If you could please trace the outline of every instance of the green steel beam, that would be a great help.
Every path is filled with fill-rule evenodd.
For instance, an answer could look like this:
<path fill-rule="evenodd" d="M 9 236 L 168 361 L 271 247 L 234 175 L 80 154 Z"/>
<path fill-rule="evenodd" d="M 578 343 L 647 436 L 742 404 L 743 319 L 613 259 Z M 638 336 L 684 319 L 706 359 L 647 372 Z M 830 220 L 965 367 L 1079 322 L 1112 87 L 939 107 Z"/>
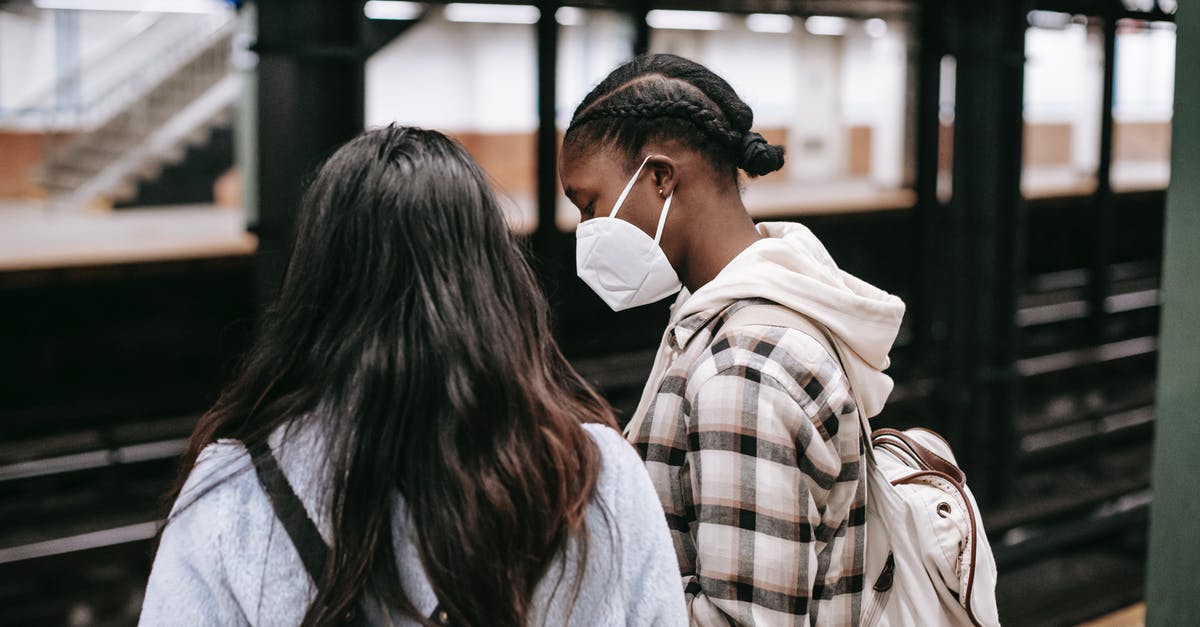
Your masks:
<path fill-rule="evenodd" d="M 1200 0 L 1189 0 L 1180 4 L 1176 18 L 1178 38 L 1172 152 L 1172 180 L 1167 197 L 1163 282 L 1163 312 L 1160 342 L 1153 475 L 1154 500 L 1151 513 L 1147 592 L 1147 625 L 1196 625 L 1200 619 L 1200 540 L 1200 406 L 1200 244 L 1200 112 L 1200 75 L 1190 64 L 1200 57 Z"/>

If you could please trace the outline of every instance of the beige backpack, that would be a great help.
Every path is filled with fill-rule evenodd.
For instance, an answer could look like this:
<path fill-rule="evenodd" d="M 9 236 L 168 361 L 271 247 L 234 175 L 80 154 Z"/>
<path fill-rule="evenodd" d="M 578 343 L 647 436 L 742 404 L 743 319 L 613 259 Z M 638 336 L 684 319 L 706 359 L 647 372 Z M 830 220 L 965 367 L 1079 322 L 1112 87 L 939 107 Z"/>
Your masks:
<path fill-rule="evenodd" d="M 916 627 L 963 626 L 993 627 L 1000 625 L 995 594 L 997 574 L 995 562 L 974 497 L 946 441 L 927 429 L 880 429 L 872 432 L 866 417 L 859 414 L 866 453 L 867 507 L 862 626 Z M 795 311 L 776 305 L 749 305 L 735 312 L 724 326 L 764 325 L 791 328 L 812 336 L 842 365 L 841 353 L 825 329 Z"/>

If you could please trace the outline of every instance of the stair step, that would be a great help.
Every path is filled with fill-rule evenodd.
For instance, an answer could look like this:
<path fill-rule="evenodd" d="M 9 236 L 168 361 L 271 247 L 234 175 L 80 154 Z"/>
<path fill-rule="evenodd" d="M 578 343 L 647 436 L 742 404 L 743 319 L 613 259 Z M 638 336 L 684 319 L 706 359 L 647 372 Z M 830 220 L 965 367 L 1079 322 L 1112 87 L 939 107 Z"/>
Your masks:
<path fill-rule="evenodd" d="M 86 187 L 109 198 L 131 198 L 137 194 L 139 181 L 158 177 L 163 167 L 184 160 L 191 146 L 203 144 L 210 139 L 212 125 L 227 123 L 231 115 L 226 111 L 220 112 L 215 120 L 207 120 L 196 115 L 215 115 L 214 98 L 225 99 L 231 97 L 230 71 L 232 26 L 226 25 L 226 31 L 208 40 L 206 49 L 196 51 L 192 58 L 138 96 L 136 100 L 89 132 L 82 134 L 49 156 L 34 177 L 51 196 L 74 194 Z M 198 128 L 186 133 L 180 132 L 198 124 Z M 151 157 L 149 150 L 163 152 Z M 223 85 L 218 93 L 212 91 L 219 85 Z M 122 177 L 119 173 L 129 169 L 129 173 Z M 151 162 L 139 166 L 144 159 Z"/>

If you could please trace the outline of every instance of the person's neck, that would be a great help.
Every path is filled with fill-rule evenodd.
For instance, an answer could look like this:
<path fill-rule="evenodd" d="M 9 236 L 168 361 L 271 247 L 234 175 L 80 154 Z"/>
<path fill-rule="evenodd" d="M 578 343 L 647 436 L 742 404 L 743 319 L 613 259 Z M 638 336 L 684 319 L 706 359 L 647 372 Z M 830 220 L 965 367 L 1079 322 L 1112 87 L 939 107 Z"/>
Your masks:
<path fill-rule="evenodd" d="M 684 270 L 681 280 L 690 292 L 694 293 L 712 280 L 737 256 L 761 237 L 753 221 L 747 213 L 740 196 L 717 198 L 712 209 L 702 213 L 707 218 L 699 221 L 686 248 Z"/>

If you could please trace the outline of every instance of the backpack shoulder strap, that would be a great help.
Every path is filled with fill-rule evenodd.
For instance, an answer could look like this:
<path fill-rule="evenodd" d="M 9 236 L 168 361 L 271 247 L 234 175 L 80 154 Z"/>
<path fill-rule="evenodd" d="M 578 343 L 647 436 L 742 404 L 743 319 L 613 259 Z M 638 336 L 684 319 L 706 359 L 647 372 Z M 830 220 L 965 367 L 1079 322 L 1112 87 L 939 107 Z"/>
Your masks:
<path fill-rule="evenodd" d="M 264 442 L 250 449 L 251 455 L 258 481 L 268 496 L 275 515 L 279 519 L 297 551 L 307 571 L 315 584 L 319 585 L 325 571 L 328 549 L 314 522 L 310 519 L 302 503 L 280 467 L 268 443 Z"/>
<path fill-rule="evenodd" d="M 839 355 L 830 338 L 827 330 L 819 326 L 806 316 L 776 303 L 763 302 L 743 306 L 732 313 L 722 325 L 731 328 L 756 325 L 791 328 L 810 336 L 822 346 L 829 354 L 840 362 Z"/>
<path fill-rule="evenodd" d="M 319 585 L 327 562 L 329 549 L 314 523 L 307 513 L 302 502 L 287 479 L 268 443 L 263 442 L 249 449 L 259 483 L 267 494 L 273 510 L 299 554 L 301 560 L 315 585 Z M 448 615 L 439 602 L 429 617 L 435 624 L 448 625 Z M 355 611 L 348 622 L 354 625 L 365 624 L 361 612 Z"/>

